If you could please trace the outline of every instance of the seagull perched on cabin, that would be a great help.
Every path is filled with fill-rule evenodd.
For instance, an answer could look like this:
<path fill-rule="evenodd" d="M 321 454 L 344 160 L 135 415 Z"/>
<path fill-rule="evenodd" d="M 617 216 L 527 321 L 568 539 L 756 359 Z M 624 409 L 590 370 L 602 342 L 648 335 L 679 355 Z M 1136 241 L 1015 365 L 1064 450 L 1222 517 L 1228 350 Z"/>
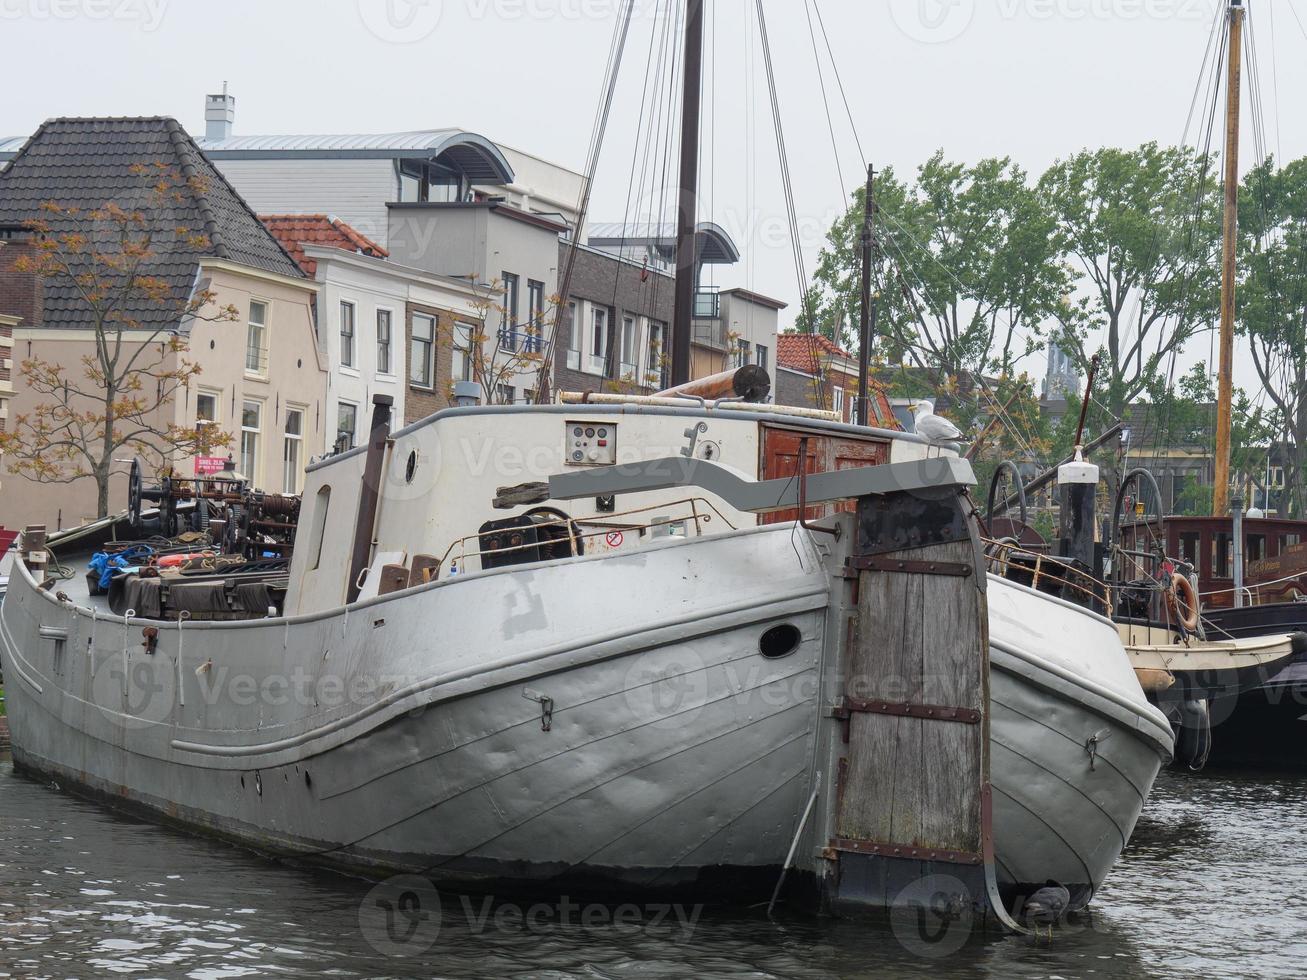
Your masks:
<path fill-rule="evenodd" d="M 929 400 L 919 400 L 909 408 L 915 415 L 915 431 L 933 442 L 947 442 L 960 439 L 961 431 L 948 419 L 934 414 L 934 403 Z"/>

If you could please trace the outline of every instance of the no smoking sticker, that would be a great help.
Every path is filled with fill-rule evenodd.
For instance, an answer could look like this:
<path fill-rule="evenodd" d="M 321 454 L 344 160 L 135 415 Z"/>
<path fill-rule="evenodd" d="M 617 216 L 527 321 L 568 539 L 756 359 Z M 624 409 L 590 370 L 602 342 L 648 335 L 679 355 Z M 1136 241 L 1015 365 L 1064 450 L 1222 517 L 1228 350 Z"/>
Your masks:
<path fill-rule="evenodd" d="M 622 531 L 611 531 L 606 534 L 605 540 L 608 547 L 613 548 L 619 547 L 623 544 L 624 538 Z"/>

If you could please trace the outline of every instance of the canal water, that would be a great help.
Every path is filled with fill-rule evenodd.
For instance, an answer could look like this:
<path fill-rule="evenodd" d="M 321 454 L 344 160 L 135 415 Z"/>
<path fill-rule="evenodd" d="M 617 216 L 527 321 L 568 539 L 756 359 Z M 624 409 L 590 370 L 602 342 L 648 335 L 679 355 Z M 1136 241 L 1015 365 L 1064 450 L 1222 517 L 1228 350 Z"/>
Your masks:
<path fill-rule="evenodd" d="M 282 865 L 236 848 L 128 819 L 21 776 L 0 761 L 0 977 L 335 977 L 572 978 L 634 980 L 693 977 L 1071 977 L 1302 976 L 1307 964 L 1307 779 L 1215 773 L 1162 776 L 1129 850 L 1085 919 L 1049 940 L 1010 938 L 963 941 L 898 922 L 870 925 L 781 915 L 774 923 L 760 910 L 729 913 L 688 908 L 514 905 L 509 895 L 497 904 L 425 893 L 421 881 L 378 885 Z"/>

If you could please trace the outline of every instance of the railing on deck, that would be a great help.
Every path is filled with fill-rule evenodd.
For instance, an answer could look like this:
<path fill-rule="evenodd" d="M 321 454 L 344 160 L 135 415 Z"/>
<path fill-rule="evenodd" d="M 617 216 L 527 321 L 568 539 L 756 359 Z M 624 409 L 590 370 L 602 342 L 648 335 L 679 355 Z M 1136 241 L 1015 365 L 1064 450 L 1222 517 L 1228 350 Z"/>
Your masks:
<path fill-rule="evenodd" d="M 710 501 L 702 497 L 689 497 L 619 512 L 595 514 L 583 517 L 561 517 L 533 525 L 537 529 L 554 527 L 568 530 L 574 551 L 588 539 L 603 539 L 609 548 L 621 547 L 627 534 L 645 535 L 660 527 L 672 528 L 693 526 L 696 537 L 704 534 L 703 525 L 719 519 L 730 531 L 737 527 Z M 464 536 L 452 542 L 442 556 L 439 566 L 441 579 L 463 571 L 467 560 L 474 557 L 479 560 L 484 553 L 481 547 L 482 539 L 501 535 L 505 532 L 501 529 Z M 493 550 L 495 556 L 539 548 L 543 542 L 536 541 Z M 652 519 L 632 522 L 630 518 L 651 512 L 661 512 Z M 680 507 L 688 508 L 688 513 L 673 517 L 667 513 Z M 613 544 L 613 535 L 618 535 L 620 544 Z M 592 526 L 595 530 L 581 530 Z"/>
<path fill-rule="evenodd" d="M 1106 613 L 1114 608 L 1111 587 L 1084 570 L 1066 561 L 1009 541 L 982 539 L 985 546 L 988 569 L 991 574 L 1025 585 L 1037 591 L 1053 594 L 1072 602 Z"/>

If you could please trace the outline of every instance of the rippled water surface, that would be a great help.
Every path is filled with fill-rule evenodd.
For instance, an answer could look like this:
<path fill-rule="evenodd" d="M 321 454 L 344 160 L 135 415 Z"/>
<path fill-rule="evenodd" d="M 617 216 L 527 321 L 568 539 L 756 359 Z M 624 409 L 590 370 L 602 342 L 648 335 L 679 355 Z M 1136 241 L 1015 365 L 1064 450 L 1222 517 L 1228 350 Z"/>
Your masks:
<path fill-rule="evenodd" d="M 440 918 L 404 920 L 404 900 L 375 892 L 367 882 L 280 865 L 242 850 L 127 819 L 16 774 L 0 762 L 0 977 L 334 977 L 601 978 L 926 976 L 930 977 L 1229 976 L 1303 976 L 1307 967 L 1307 779 L 1211 774 L 1194 777 L 1163 775 L 1127 855 L 1095 902 L 1092 919 L 1047 941 L 1010 938 L 970 942 L 950 954 L 887 926 L 785 917 L 775 924 L 758 912 L 703 912 L 694 923 L 640 909 L 615 924 L 603 909 L 585 925 L 577 912 L 541 911 L 526 927 L 510 901 L 493 909 L 476 899 L 442 896 Z"/>

